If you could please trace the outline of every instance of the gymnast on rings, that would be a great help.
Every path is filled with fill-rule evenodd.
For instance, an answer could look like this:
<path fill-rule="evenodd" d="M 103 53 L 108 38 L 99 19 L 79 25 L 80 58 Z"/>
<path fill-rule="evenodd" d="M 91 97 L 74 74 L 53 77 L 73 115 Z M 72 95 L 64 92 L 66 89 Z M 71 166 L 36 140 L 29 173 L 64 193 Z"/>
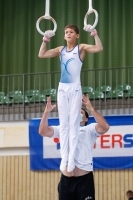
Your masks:
<path fill-rule="evenodd" d="M 66 46 L 60 46 L 56 48 L 48 50 L 47 47 L 47 43 L 50 42 L 50 38 L 54 35 L 53 31 L 46 31 L 43 37 L 43 41 L 40 48 L 38 56 L 41 58 L 50 58 L 54 57 L 59 56 L 60 60 L 61 74 L 60 80 L 58 88 L 58 97 L 57 95 L 58 108 L 60 124 L 60 135 L 61 155 L 62 161 L 61 159 L 60 169 L 62 172 L 67 168 L 67 172 L 72 172 L 75 167 L 74 159 L 76 151 L 75 153 L 77 144 L 79 132 L 80 115 L 82 102 L 82 91 L 80 81 L 80 74 L 84 58 L 86 53 L 94 53 L 99 52 L 103 50 L 102 44 L 96 29 L 91 30 L 91 25 L 84 25 L 84 31 L 91 32 L 90 36 L 94 37 L 95 45 L 87 44 L 77 44 L 77 40 L 80 36 L 78 26 L 71 24 L 64 27 L 64 38 L 66 41 Z"/>

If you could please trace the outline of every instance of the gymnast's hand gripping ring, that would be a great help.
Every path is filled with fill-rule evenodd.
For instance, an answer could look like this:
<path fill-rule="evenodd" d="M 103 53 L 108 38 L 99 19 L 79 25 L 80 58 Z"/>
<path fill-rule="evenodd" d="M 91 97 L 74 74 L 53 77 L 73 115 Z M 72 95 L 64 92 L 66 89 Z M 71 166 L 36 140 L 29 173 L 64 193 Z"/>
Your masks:
<path fill-rule="evenodd" d="M 87 26 L 87 19 L 90 14 L 94 12 L 95 14 L 95 21 L 93 25 L 91 26 L 89 30 L 90 32 L 94 29 L 95 29 L 96 26 L 98 22 L 98 14 L 96 10 L 92 8 L 92 0 L 89 0 L 89 8 L 84 18 L 84 26 Z"/>
<path fill-rule="evenodd" d="M 45 36 L 45 33 L 47 37 L 52 37 L 54 34 L 55 36 L 55 33 L 57 29 L 57 24 L 54 18 L 51 17 L 49 13 L 49 0 L 46 0 L 46 4 L 45 15 L 39 18 L 36 23 L 36 27 L 38 31 L 41 35 Z M 44 32 L 40 30 L 40 29 L 39 25 L 41 21 L 42 20 L 44 19 L 51 20 L 54 24 L 54 29 L 50 31 L 50 32 L 49 36 Z"/>

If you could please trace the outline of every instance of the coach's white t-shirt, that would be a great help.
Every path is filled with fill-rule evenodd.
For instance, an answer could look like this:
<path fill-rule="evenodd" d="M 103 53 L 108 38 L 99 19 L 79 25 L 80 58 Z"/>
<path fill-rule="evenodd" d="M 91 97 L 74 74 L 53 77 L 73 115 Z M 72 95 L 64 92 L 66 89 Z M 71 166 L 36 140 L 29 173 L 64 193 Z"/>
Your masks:
<path fill-rule="evenodd" d="M 96 123 L 92 123 L 86 126 L 82 126 L 80 127 L 80 131 L 77 145 L 76 149 L 75 162 L 75 166 L 76 166 L 80 169 L 87 171 L 93 171 L 93 166 L 92 153 L 94 145 L 98 136 L 100 136 L 100 134 L 96 132 L 95 125 L 96 127 Z M 54 129 L 54 136 L 53 134 L 52 138 L 59 138 L 59 132 L 60 126 L 52 126 Z"/>

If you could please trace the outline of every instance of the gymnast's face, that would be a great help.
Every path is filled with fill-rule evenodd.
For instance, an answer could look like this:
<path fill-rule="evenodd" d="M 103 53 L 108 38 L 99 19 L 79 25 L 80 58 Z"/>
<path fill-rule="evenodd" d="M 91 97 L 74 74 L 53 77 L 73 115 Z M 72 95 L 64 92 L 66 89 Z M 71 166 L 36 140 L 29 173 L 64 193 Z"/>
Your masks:
<path fill-rule="evenodd" d="M 79 34 L 76 33 L 75 30 L 71 29 L 72 28 L 67 28 L 65 31 L 64 39 L 69 42 L 77 41 L 76 40 L 78 37 L 79 39 Z"/>

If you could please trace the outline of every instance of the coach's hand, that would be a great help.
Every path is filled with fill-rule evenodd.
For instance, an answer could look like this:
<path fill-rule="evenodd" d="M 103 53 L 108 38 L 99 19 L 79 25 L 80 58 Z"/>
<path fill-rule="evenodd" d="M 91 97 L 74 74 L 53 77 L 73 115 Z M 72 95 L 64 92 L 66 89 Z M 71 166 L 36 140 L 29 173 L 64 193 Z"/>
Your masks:
<path fill-rule="evenodd" d="M 46 107 L 44 112 L 47 112 L 48 113 L 52 111 L 56 106 L 57 105 L 52 105 L 51 102 L 51 98 L 49 97 L 47 97 L 47 102 Z"/>
<path fill-rule="evenodd" d="M 91 113 L 94 109 L 89 99 L 89 98 L 88 94 L 85 95 L 83 95 L 82 100 L 83 105 L 85 105 L 87 110 L 89 110 Z"/>

